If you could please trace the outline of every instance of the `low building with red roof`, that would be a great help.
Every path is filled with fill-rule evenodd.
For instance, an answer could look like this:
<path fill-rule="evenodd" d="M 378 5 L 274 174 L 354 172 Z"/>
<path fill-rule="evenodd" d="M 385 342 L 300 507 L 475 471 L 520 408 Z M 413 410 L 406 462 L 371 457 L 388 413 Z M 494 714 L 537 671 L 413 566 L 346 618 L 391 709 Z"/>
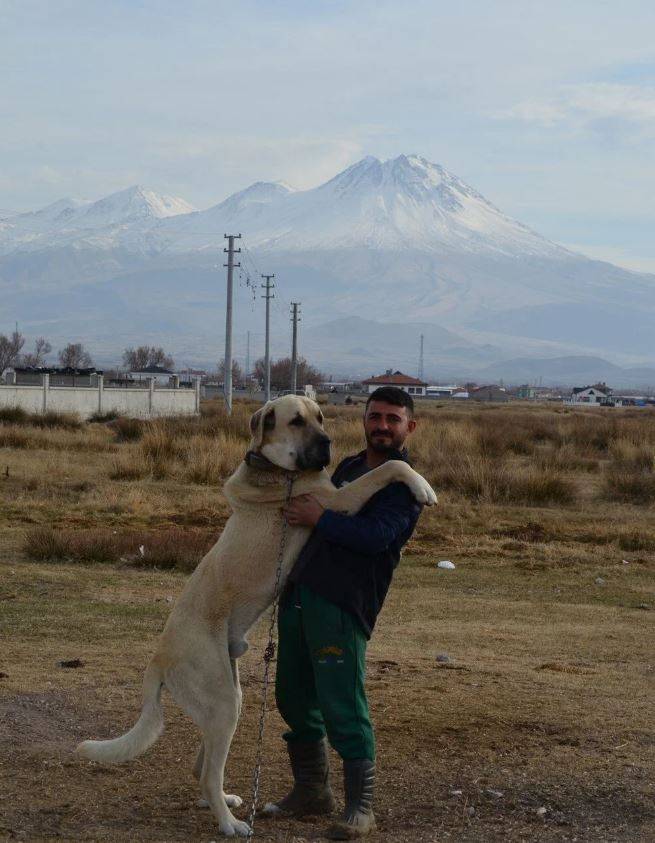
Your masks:
<path fill-rule="evenodd" d="M 393 372 L 390 368 L 384 375 L 374 376 L 361 382 L 367 387 L 370 394 L 380 387 L 391 386 L 399 388 L 413 396 L 425 396 L 428 383 L 421 380 L 407 375 L 399 371 Z"/>

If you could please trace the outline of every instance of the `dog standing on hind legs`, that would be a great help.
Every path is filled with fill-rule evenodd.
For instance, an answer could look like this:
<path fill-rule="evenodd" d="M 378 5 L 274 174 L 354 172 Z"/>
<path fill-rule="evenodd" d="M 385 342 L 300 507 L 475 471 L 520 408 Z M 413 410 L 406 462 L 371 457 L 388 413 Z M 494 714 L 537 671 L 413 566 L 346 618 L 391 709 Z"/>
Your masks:
<path fill-rule="evenodd" d="M 85 759 L 108 763 L 126 762 L 147 750 L 161 735 L 164 725 L 160 694 L 164 688 L 197 725 L 203 737 L 194 771 L 199 778 L 201 795 L 211 809 L 224 836 L 249 835 L 249 824 L 234 817 L 230 809 L 241 804 L 240 798 L 224 793 L 224 768 L 240 711 L 242 695 L 239 680 L 237 659 L 247 651 L 247 632 L 274 599 L 278 557 L 284 527 L 281 509 L 285 502 L 288 476 L 293 478 L 293 495 L 311 494 L 328 508 L 354 515 L 375 492 L 392 482 L 404 482 L 421 504 L 432 505 L 437 499 L 429 484 L 406 463 L 391 460 L 342 488 L 334 488 L 325 469 L 330 460 L 330 441 L 324 430 L 321 408 L 310 399 L 289 395 L 269 402 L 251 417 L 252 438 L 248 455 L 225 485 L 224 491 L 232 512 L 218 541 L 200 562 L 172 610 L 144 676 L 142 713 L 134 726 L 120 738 L 104 741 L 84 741 L 75 752 Z M 281 586 L 311 531 L 306 527 L 288 527 L 282 563 Z"/>

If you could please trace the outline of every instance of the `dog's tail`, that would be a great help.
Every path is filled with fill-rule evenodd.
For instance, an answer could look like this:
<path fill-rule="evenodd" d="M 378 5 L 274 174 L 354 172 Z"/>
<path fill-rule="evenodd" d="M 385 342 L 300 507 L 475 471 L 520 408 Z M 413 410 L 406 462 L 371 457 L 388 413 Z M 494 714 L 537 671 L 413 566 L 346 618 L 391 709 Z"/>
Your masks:
<path fill-rule="evenodd" d="M 114 740 L 98 741 L 88 740 L 79 744 L 75 750 L 76 754 L 86 759 L 104 763 L 118 763 L 133 759 L 144 752 L 155 743 L 163 731 L 164 723 L 161 701 L 161 691 L 163 684 L 163 673 L 154 659 L 146 670 L 143 682 L 143 704 L 140 717 L 132 729 Z"/>

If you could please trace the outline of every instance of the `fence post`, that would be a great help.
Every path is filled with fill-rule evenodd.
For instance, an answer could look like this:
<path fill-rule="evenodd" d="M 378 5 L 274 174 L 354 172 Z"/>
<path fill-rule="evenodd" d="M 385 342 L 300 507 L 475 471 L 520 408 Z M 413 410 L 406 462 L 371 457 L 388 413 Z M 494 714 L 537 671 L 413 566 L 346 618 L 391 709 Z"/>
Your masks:
<path fill-rule="evenodd" d="M 195 398 L 195 413 L 198 414 L 200 413 L 200 398 L 201 378 L 196 376 L 194 384 Z"/>
<path fill-rule="evenodd" d="M 104 382 L 104 376 L 99 374 L 97 377 L 98 395 L 98 414 L 102 416 L 103 410 L 103 404 Z"/>
<path fill-rule="evenodd" d="M 149 394 L 148 397 L 148 414 L 150 418 L 152 416 L 154 404 L 155 379 L 156 378 L 152 377 L 148 379 Z"/>
<path fill-rule="evenodd" d="M 42 411 L 44 414 L 47 412 L 48 400 L 48 395 L 50 376 L 48 372 L 43 375 L 43 392 Z"/>

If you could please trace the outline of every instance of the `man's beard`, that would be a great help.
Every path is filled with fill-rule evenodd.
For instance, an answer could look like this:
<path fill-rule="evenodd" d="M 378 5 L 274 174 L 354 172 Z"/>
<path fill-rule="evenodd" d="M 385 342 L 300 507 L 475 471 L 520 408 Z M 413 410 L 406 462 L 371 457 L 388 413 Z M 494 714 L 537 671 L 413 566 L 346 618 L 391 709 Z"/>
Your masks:
<path fill-rule="evenodd" d="M 388 453 L 395 450 L 399 450 L 402 444 L 402 441 L 396 439 L 391 435 L 376 436 L 377 431 L 374 431 L 370 434 L 366 434 L 367 445 L 371 447 L 375 452 L 383 454 Z"/>

